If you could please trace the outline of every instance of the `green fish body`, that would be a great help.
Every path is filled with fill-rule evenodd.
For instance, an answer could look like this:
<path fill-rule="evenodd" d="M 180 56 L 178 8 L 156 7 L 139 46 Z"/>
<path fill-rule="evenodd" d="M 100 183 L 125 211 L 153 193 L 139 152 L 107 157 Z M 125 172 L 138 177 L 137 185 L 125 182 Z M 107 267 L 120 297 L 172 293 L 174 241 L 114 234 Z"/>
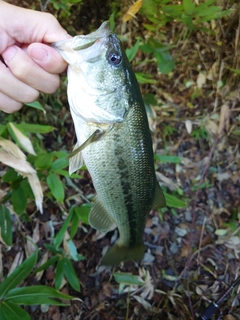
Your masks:
<path fill-rule="evenodd" d="M 164 197 L 156 180 L 151 137 L 145 108 L 137 81 L 120 42 L 115 34 L 111 33 L 105 22 L 98 30 L 86 36 L 77 36 L 72 39 L 53 44 L 69 64 L 68 73 L 68 98 L 75 127 L 78 142 L 70 162 L 70 172 L 74 172 L 85 163 L 91 175 L 97 195 L 89 216 L 89 221 L 93 228 L 107 233 L 115 224 L 119 231 L 119 240 L 107 253 L 102 260 L 103 265 L 115 265 L 127 260 L 140 260 L 144 255 L 143 234 L 147 215 L 153 207 L 165 207 Z"/>

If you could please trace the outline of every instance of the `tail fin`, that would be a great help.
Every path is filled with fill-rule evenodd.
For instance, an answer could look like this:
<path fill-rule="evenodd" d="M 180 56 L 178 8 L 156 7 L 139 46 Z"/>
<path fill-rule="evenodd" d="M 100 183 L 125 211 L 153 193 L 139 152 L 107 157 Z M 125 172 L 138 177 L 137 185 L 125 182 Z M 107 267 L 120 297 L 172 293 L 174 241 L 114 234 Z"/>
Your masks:
<path fill-rule="evenodd" d="M 105 255 L 102 259 L 101 261 L 101 265 L 112 266 L 119 265 L 122 261 L 126 261 L 133 260 L 135 261 L 143 259 L 145 248 L 144 244 L 132 247 L 122 246 L 115 244 Z"/>

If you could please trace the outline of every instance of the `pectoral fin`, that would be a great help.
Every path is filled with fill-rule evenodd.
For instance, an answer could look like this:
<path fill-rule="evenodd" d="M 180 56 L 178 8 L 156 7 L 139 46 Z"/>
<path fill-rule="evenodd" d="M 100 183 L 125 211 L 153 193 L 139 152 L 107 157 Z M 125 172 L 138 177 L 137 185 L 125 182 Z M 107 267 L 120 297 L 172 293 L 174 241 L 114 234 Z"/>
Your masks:
<path fill-rule="evenodd" d="M 81 152 L 79 151 L 69 159 L 69 174 L 71 174 L 78 170 L 80 168 L 84 165 L 84 162 L 83 157 Z M 75 146 L 71 155 L 79 148 L 79 144 L 77 143 Z"/>
<path fill-rule="evenodd" d="M 154 201 L 153 202 L 152 208 L 156 209 L 165 207 L 166 206 L 166 202 L 162 191 L 157 180 L 156 180 Z"/>
<path fill-rule="evenodd" d="M 108 232 L 109 230 L 114 228 L 115 224 L 111 217 L 106 210 L 102 204 L 99 200 L 96 200 L 92 207 L 92 208 L 89 215 L 89 222 L 92 227 L 102 232 Z"/>
<path fill-rule="evenodd" d="M 86 147 L 93 142 L 97 141 L 105 132 L 99 129 L 98 129 L 91 135 L 90 136 L 82 145 L 78 146 L 76 145 L 73 151 L 68 157 L 69 159 L 73 157 L 78 153 L 80 152 Z"/>
<path fill-rule="evenodd" d="M 93 142 L 98 140 L 105 132 L 99 129 L 97 129 L 83 144 L 79 145 L 79 143 L 76 144 L 72 152 L 68 157 L 69 161 L 69 174 L 71 174 L 76 171 L 84 165 L 84 161 L 82 156 L 81 151 L 86 147 Z"/>

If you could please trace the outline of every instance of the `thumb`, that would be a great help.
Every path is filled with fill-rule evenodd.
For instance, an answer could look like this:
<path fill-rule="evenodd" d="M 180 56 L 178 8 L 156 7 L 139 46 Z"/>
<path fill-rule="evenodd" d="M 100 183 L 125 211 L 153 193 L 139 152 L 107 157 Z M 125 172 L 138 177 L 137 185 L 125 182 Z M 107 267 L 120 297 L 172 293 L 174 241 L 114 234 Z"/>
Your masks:
<path fill-rule="evenodd" d="M 47 45 L 40 43 L 33 43 L 28 46 L 27 51 L 28 55 L 41 67 L 46 71 L 53 74 L 58 74 L 63 72 L 67 68 L 67 64 L 62 58 L 60 54 L 53 48 L 48 45 Z"/>

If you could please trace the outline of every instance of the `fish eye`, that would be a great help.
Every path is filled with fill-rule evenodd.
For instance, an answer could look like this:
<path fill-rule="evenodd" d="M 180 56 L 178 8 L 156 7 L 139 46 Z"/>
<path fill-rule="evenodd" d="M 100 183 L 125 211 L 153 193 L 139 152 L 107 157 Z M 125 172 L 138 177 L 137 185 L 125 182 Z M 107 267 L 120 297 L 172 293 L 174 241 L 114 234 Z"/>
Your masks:
<path fill-rule="evenodd" d="M 110 52 L 108 55 L 107 60 L 108 58 L 108 62 L 114 66 L 118 66 L 121 63 L 122 59 L 121 55 L 119 53 L 115 52 Z"/>

